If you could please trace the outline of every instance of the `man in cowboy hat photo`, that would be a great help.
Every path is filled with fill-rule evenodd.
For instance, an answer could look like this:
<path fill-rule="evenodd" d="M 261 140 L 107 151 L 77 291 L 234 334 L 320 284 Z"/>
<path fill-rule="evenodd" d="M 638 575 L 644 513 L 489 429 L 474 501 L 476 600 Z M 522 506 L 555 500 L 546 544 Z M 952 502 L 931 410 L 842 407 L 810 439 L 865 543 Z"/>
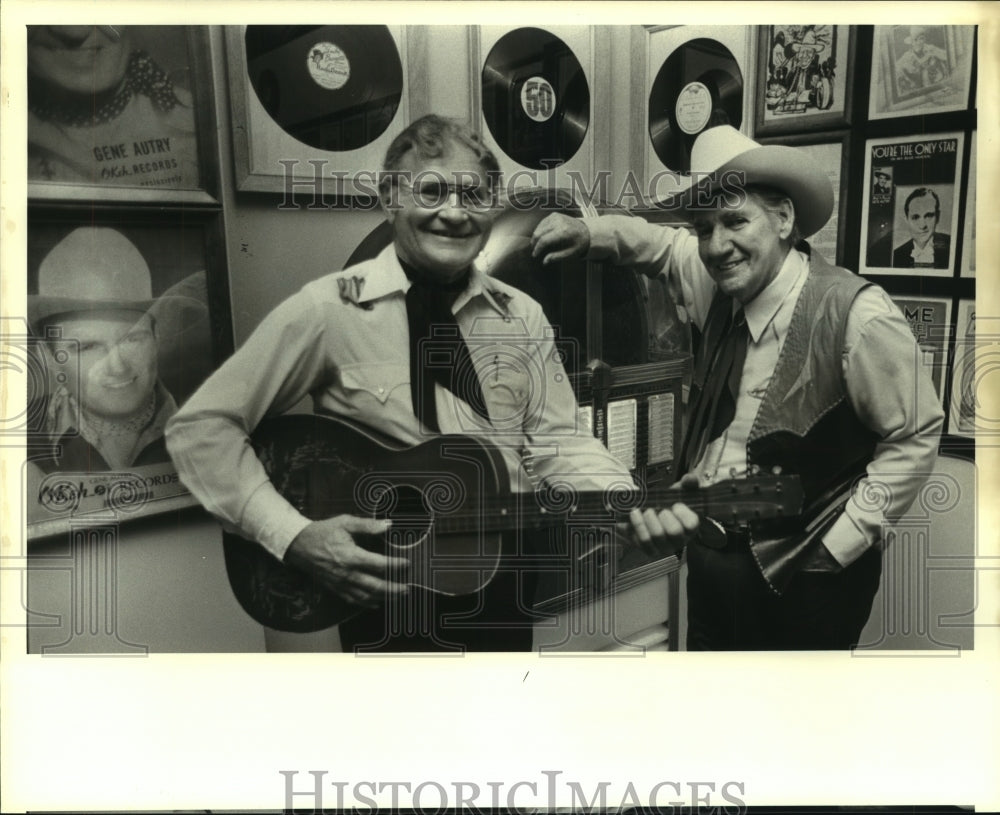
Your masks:
<path fill-rule="evenodd" d="M 153 298 L 149 266 L 135 245 L 116 229 L 89 226 L 74 229 L 50 250 L 38 268 L 38 293 L 28 296 L 29 320 L 35 335 L 45 339 L 46 364 L 50 374 L 50 391 L 46 396 L 46 428 L 52 444 L 49 456 L 33 460 L 44 472 L 87 472 L 114 471 L 170 461 L 163 439 L 164 427 L 178 406 L 158 377 L 158 324 L 154 310 L 164 305 L 164 298 Z M 186 297 L 166 297 L 185 307 L 205 308 Z"/>
<path fill-rule="evenodd" d="M 805 153 L 789 146 L 761 146 L 728 125 L 705 130 L 693 144 L 692 177 L 703 179 L 678 201 L 693 225 L 693 233 L 618 214 L 579 220 L 555 213 L 539 224 L 533 237 L 534 253 L 547 262 L 584 254 L 654 276 L 666 274 L 671 291 L 700 333 L 678 473 L 684 484 L 705 486 L 727 478 L 746 478 L 776 470 L 800 476 L 805 496 L 803 516 L 767 526 L 734 527 L 702 517 L 698 534 L 687 540 L 688 650 L 846 649 L 857 645 L 880 580 L 883 525 L 905 513 L 934 464 L 944 414 L 907 322 L 883 290 L 847 270 L 832 266 L 804 241 L 823 227 L 832 214 L 833 194 L 828 178 Z"/>

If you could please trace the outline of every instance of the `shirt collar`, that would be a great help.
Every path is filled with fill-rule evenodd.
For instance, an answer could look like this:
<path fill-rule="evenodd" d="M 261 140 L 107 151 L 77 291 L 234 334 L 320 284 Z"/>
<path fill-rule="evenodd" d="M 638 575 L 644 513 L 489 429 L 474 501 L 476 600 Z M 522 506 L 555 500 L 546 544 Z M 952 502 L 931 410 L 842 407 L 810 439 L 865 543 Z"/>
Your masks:
<path fill-rule="evenodd" d="M 364 282 L 357 299 L 358 304 L 373 301 L 397 292 L 403 294 L 410 288 L 411 283 L 404 271 L 395 250 L 394 244 L 390 244 L 379 254 L 377 261 L 365 275 Z M 474 298 L 480 296 L 502 316 L 506 316 L 508 311 L 504 304 L 508 298 L 502 297 L 478 263 L 474 262 L 470 273 L 468 286 L 456 298 L 452 309 L 455 314 Z"/>
<path fill-rule="evenodd" d="M 80 426 L 81 422 L 77 421 L 80 409 L 77 401 L 64 387 L 53 395 L 49 410 L 50 437 L 56 441 L 68 433 L 75 435 L 79 433 L 85 435 Z M 178 410 L 175 400 L 159 379 L 155 386 L 156 409 L 152 418 L 138 438 L 151 440 L 162 435 L 167 422 Z"/>
<path fill-rule="evenodd" d="M 805 255 L 796 249 L 790 249 L 776 277 L 749 303 L 743 307 L 750 335 L 754 342 L 757 342 L 765 329 L 772 321 L 780 308 L 803 274 L 808 271 L 808 261 Z M 734 300 L 734 307 L 739 306 Z"/>

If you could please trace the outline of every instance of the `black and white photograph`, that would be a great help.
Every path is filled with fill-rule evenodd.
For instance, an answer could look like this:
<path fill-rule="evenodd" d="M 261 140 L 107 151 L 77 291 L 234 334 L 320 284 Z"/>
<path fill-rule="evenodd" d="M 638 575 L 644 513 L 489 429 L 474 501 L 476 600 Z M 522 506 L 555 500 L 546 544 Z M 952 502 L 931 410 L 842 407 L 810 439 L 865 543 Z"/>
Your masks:
<path fill-rule="evenodd" d="M 483 12 L 470 5 L 379 4 L 378 10 L 223 4 L 213 13 L 160 6 L 148 17 L 13 0 L 3 8 L 3 397 L 0 402 L 3 487 L 4 811 L 398 811 L 763 811 L 823 806 L 980 812 L 1000 804 L 1000 739 L 989 725 L 1000 649 L 991 478 L 996 451 L 980 433 L 995 403 L 976 344 L 991 341 L 992 268 L 976 268 L 975 198 L 996 188 L 996 103 L 978 77 L 976 41 L 1000 16 L 967 8 L 958 22 L 942 7 L 907 11 L 907 25 L 883 25 L 873 11 L 735 6 L 730 20 L 630 8 Z M 992 258 L 996 236 L 982 231 L 979 252 Z"/>
<path fill-rule="evenodd" d="M 949 278 L 953 274 L 957 242 L 960 234 L 958 206 L 962 195 L 961 174 L 964 137 L 962 133 L 944 133 L 900 138 L 873 139 L 866 143 L 865 163 L 866 193 L 862 200 L 862 223 L 866 228 L 862 238 L 862 273 L 923 275 Z"/>
<path fill-rule="evenodd" d="M 210 373 L 214 356 L 210 326 L 207 259 L 203 230 L 197 226 L 69 220 L 50 217 L 31 220 L 28 259 L 28 319 L 35 339 L 36 391 L 29 394 L 28 413 L 40 417 L 31 442 L 35 448 L 27 464 L 28 538 L 68 531 L 72 522 L 109 510 L 127 516 L 152 514 L 165 505 L 171 508 L 194 502 L 178 478 L 163 439 L 167 422 Z"/>
<path fill-rule="evenodd" d="M 28 26 L 28 180 L 37 182 L 172 189 L 196 189 L 201 186 L 196 129 L 195 81 L 188 51 L 190 42 L 185 26 L 73 25 Z"/>
<path fill-rule="evenodd" d="M 872 120 L 962 110 L 968 107 L 972 73 L 972 56 L 975 34 L 975 26 L 910 24 L 875 27 L 875 35 L 869 115 Z"/>

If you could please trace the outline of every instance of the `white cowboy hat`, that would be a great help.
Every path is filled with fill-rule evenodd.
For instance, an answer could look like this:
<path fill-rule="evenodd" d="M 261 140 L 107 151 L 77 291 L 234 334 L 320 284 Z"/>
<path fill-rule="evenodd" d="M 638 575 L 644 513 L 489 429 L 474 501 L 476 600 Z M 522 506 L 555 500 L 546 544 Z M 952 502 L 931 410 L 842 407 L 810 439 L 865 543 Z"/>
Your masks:
<path fill-rule="evenodd" d="M 699 203 L 725 184 L 727 189 L 733 189 L 735 180 L 730 171 L 742 173 L 742 185 L 763 185 L 783 191 L 794 204 L 796 222 L 803 237 L 808 237 L 823 227 L 830 218 L 833 208 L 833 189 L 828 177 L 815 160 L 800 149 L 783 145 L 760 145 L 728 124 L 707 129 L 698 136 L 692 148 L 691 171 L 696 183 L 679 197 L 682 208 L 697 211 Z"/>
<path fill-rule="evenodd" d="M 75 229 L 60 241 L 42 260 L 38 273 L 38 293 L 28 297 L 29 321 L 36 328 L 47 320 L 58 315 L 112 309 L 124 309 L 144 313 L 167 300 L 180 307 L 205 309 L 205 304 L 188 297 L 172 295 L 156 298 L 152 294 L 150 269 L 145 259 L 132 242 L 120 232 L 112 228 L 87 226 Z"/>

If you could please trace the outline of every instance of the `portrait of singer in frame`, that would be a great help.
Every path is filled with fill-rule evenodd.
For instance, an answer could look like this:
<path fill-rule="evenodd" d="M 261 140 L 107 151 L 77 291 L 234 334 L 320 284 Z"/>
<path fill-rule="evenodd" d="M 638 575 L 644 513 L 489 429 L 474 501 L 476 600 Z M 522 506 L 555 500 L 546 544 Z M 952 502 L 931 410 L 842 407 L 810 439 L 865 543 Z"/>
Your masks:
<path fill-rule="evenodd" d="M 28 32 L 28 179 L 35 181 L 111 186 L 195 189 L 200 185 L 195 130 L 195 117 L 188 76 L 186 35 L 183 26 L 123 26 L 29 25 Z"/>
<path fill-rule="evenodd" d="M 203 271 L 189 275 L 155 297 L 150 265 L 132 240 L 119 230 L 103 226 L 80 226 L 63 235 L 41 258 L 28 299 L 29 324 L 38 343 L 47 377 L 45 392 L 33 395 L 44 414 L 44 430 L 49 446 L 48 455 L 32 457 L 32 465 L 44 472 L 98 473 L 108 471 L 130 471 L 149 465 L 170 463 L 163 439 L 164 427 L 192 386 L 190 379 L 206 373 L 194 359 L 204 358 L 209 325 Z"/>
<path fill-rule="evenodd" d="M 923 268 L 948 269 L 950 257 L 951 239 L 949 234 L 937 231 L 941 218 L 941 201 L 939 195 L 931 187 L 917 187 L 907 194 L 903 203 L 903 214 L 910 238 L 893 249 L 892 264 L 893 268 Z"/>
<path fill-rule="evenodd" d="M 355 511 L 312 520 L 278 491 L 247 441 L 265 418 L 281 416 L 309 395 L 316 414 L 352 420 L 396 444 L 415 450 L 445 434 L 486 438 L 495 445 L 512 491 L 532 493 L 551 480 L 578 490 L 635 489 L 629 470 L 577 421 L 577 403 L 541 306 L 523 292 L 487 275 L 475 261 L 488 240 L 497 211 L 493 185 L 500 183 L 498 161 L 476 132 L 460 121 L 429 114 L 410 124 L 388 147 L 379 186 L 381 202 L 392 231 L 393 241 L 373 259 L 318 277 L 271 312 L 241 347 L 194 394 L 167 425 L 167 445 L 183 483 L 238 539 L 232 547 L 262 547 L 269 564 L 278 563 L 307 578 L 349 608 L 328 648 L 349 651 L 521 651 L 532 649 L 535 570 L 521 564 L 525 539 L 506 538 L 492 578 L 476 593 L 451 594 L 432 591 L 396 549 L 371 551 L 360 543 L 389 534 L 390 522 Z M 657 508 L 634 509 L 622 531 L 624 545 L 639 546 L 662 558 L 670 554 Z M 681 512 L 681 523 L 695 526 L 695 514 Z M 429 342 L 439 356 L 424 355 Z M 495 339 L 502 335 L 503 361 Z"/>

